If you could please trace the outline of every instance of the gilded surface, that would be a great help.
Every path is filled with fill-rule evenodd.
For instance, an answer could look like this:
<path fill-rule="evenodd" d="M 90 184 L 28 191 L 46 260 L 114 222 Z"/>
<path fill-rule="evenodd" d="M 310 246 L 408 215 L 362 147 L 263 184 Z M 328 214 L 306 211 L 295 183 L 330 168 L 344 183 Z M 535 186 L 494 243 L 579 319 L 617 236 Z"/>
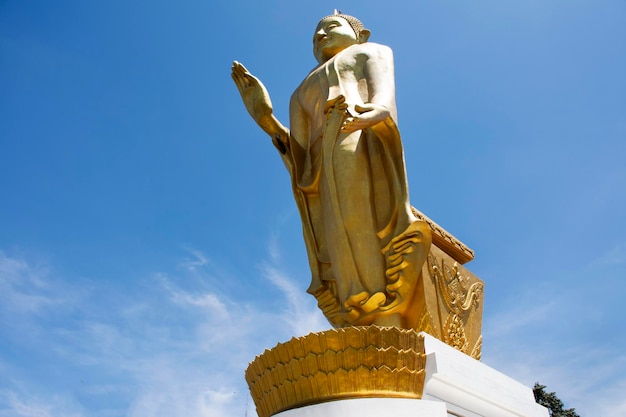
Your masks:
<path fill-rule="evenodd" d="M 245 374 L 259 417 L 268 417 L 281 411 L 313 403 L 345 398 L 380 397 L 420 398 L 423 390 L 425 358 L 423 338 L 414 331 L 396 328 L 384 328 L 370 326 L 331 330 L 293 339 L 264 352 L 251 363 Z"/>
<path fill-rule="evenodd" d="M 388 47 L 368 41 L 370 34 L 356 18 L 338 13 L 321 19 L 313 35 L 313 51 L 318 64 L 305 78 L 292 95 L 290 103 L 290 130 L 274 116 L 269 94 L 259 79 L 238 62 L 233 63 L 232 76 L 248 112 L 275 145 L 291 177 L 293 194 L 300 213 L 312 277 L 308 292 L 316 297 L 319 307 L 332 325 L 338 327 L 378 325 L 425 331 L 475 358 L 480 358 L 483 284 L 461 265 L 475 257 L 472 251 L 430 219 L 410 206 L 403 151 L 397 124 L 393 54 Z"/>
<path fill-rule="evenodd" d="M 479 360 L 481 355 L 482 339 L 481 333 L 482 311 L 484 292 L 484 283 L 455 261 L 448 255 L 434 245 L 428 256 L 426 267 L 428 279 L 424 283 L 433 298 L 437 300 L 434 318 L 431 315 L 432 322 L 428 324 L 429 328 L 417 329 L 425 331 L 457 349 Z"/>
<path fill-rule="evenodd" d="M 263 84 L 240 63 L 233 63 L 232 76 L 249 113 L 262 129 L 272 138 L 291 176 L 293 193 L 300 213 L 312 277 L 308 291 L 316 297 L 323 312 L 335 327 L 373 324 L 409 328 L 410 315 L 421 271 L 431 244 L 431 228 L 413 214 L 409 201 L 403 150 L 397 125 L 393 54 L 389 47 L 367 41 L 370 34 L 357 19 L 347 15 L 337 14 L 321 19 L 313 35 L 313 51 L 318 64 L 308 75 L 292 95 L 290 103 L 290 130 L 274 117 L 270 98 Z"/>
<path fill-rule="evenodd" d="M 427 223 L 431 230 L 432 234 L 432 243 L 437 246 L 449 255 L 456 261 L 461 264 L 464 264 L 474 259 L 474 251 L 472 250 L 436 223 L 414 207 L 412 207 L 412 211 L 417 218 Z"/>

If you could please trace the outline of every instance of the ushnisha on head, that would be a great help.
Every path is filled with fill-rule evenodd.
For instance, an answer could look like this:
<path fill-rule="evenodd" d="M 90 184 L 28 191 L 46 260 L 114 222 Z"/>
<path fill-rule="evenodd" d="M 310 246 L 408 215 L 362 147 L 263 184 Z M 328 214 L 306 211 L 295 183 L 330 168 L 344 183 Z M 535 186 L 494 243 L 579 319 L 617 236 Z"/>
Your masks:
<path fill-rule="evenodd" d="M 334 14 L 322 18 L 318 24 L 313 39 L 313 50 L 315 57 L 320 64 L 326 61 L 351 45 L 363 43 L 367 42 L 370 35 L 370 31 L 366 29 L 359 19 L 352 16 L 343 14 L 335 10 Z"/>

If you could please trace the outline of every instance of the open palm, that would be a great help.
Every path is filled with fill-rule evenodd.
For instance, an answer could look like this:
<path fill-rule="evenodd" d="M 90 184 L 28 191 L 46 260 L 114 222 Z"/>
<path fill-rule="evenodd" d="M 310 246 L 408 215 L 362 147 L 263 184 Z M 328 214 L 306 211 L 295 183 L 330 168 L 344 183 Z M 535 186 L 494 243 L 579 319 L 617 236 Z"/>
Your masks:
<path fill-rule="evenodd" d="M 233 63 L 231 75 L 238 89 L 247 110 L 254 120 L 258 123 L 271 116 L 273 111 L 271 101 L 268 93 L 265 87 L 259 79 L 254 76 L 240 63 L 236 61 Z"/>

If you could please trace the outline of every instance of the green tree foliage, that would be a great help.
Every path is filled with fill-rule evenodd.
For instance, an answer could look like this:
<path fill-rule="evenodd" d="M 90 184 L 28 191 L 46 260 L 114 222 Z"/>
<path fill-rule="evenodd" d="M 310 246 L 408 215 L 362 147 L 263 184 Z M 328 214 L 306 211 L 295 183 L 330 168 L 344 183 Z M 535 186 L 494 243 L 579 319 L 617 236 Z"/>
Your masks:
<path fill-rule="evenodd" d="M 536 402 L 548 409 L 551 417 L 581 417 L 576 413 L 574 408 L 568 409 L 563 409 L 564 403 L 556 396 L 555 392 L 547 393 L 545 390 L 546 386 L 535 383 L 533 390 Z"/>

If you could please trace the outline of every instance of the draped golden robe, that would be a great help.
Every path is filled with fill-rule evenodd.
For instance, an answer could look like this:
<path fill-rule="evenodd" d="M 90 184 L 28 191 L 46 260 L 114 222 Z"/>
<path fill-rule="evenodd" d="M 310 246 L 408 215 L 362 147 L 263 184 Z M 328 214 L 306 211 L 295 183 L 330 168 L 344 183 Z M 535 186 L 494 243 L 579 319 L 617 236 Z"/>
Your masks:
<path fill-rule="evenodd" d="M 414 217 L 410 207 L 402 145 L 397 125 L 392 51 L 388 47 L 373 43 L 363 43 L 350 46 L 311 71 L 292 96 L 290 106 L 291 133 L 287 149 L 282 149 L 283 159 L 291 175 L 294 196 L 300 212 L 312 276 L 309 292 L 314 295 L 327 318 L 334 326 L 379 324 L 376 318 L 394 315 L 403 316 L 410 308 L 414 293 L 414 288 L 430 246 L 431 236 L 428 226 Z M 383 105 L 391 115 L 385 120 L 367 129 L 346 133 L 340 130 L 344 118 L 349 115 L 358 116 L 355 106 L 369 103 Z M 331 104 L 342 95 L 349 109 L 341 110 Z"/>

